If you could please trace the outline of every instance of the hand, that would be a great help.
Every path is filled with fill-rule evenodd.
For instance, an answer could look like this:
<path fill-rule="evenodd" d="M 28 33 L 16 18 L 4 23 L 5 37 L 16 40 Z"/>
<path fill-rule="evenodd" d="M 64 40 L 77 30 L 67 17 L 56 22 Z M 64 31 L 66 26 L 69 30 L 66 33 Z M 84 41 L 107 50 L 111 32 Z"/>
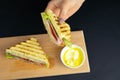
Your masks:
<path fill-rule="evenodd" d="M 50 9 L 55 13 L 60 20 L 60 22 L 64 22 L 66 20 L 71 16 L 80 8 L 84 1 L 85 0 L 51 0 L 48 4 L 45 10 Z"/>

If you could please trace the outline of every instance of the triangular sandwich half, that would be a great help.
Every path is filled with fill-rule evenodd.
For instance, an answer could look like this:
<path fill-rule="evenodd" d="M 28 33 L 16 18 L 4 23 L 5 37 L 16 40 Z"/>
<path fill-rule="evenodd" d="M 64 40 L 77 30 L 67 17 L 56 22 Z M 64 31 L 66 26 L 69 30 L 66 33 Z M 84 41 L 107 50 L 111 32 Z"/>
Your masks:
<path fill-rule="evenodd" d="M 25 59 L 32 61 L 37 63 L 44 64 L 48 67 L 49 67 L 49 63 L 47 55 L 45 53 L 39 43 L 36 38 L 31 38 L 23 42 L 21 42 L 21 43 L 11 47 L 8 49 L 6 49 L 6 53 L 10 53 L 8 54 L 19 57 Z"/>
<path fill-rule="evenodd" d="M 50 37 L 50 38 L 52 41 L 53 42 L 58 45 L 61 46 L 65 46 L 64 40 L 62 39 L 66 39 L 67 41 L 71 41 L 71 30 L 69 25 L 65 22 L 61 24 L 60 24 L 58 19 L 56 15 L 50 10 L 46 10 L 46 11 L 41 13 L 42 19 L 45 27 Z"/>

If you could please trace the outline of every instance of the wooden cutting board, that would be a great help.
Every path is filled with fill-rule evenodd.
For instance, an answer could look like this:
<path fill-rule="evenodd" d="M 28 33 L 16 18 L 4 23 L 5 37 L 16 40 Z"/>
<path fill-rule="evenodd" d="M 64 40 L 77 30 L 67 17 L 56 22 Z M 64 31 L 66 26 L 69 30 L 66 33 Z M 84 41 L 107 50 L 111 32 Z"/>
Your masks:
<path fill-rule="evenodd" d="M 76 69 L 72 69 L 65 67 L 62 63 L 60 59 L 60 52 L 62 48 L 57 46 L 50 41 L 48 34 L 29 35 L 23 36 L 10 37 L 0 38 L 0 79 L 21 79 L 26 78 L 43 77 L 51 76 L 64 75 L 80 73 L 90 72 L 90 70 L 88 58 L 86 48 L 84 36 L 83 31 L 73 31 L 72 34 L 72 43 L 81 46 L 85 52 L 85 62 L 82 67 Z M 36 37 L 41 45 L 46 54 L 49 56 L 49 60 L 51 65 L 50 68 L 46 68 L 44 65 L 40 65 L 21 59 L 17 58 L 11 59 L 7 59 L 5 56 L 5 49 L 15 45 L 32 37 Z"/>

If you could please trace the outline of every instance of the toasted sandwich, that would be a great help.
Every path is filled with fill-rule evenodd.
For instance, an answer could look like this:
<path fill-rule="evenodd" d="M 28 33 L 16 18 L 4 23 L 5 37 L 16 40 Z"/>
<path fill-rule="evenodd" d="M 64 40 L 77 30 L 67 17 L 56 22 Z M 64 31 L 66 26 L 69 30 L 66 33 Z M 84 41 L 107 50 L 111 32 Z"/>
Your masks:
<path fill-rule="evenodd" d="M 61 24 L 60 24 L 58 19 L 56 15 L 50 10 L 48 10 L 46 11 L 41 13 L 42 18 L 43 22 L 44 25 L 50 37 L 51 41 L 58 45 L 59 46 L 65 46 L 65 43 L 63 39 L 66 39 L 67 41 L 71 41 L 71 30 L 69 25 L 65 22 L 64 22 Z"/>
<path fill-rule="evenodd" d="M 43 64 L 45 64 L 48 68 L 50 64 L 49 65 L 48 57 L 43 50 L 36 38 L 31 38 L 23 42 L 21 42 L 21 43 L 11 47 L 7 49 L 6 48 L 6 53 L 10 53 L 8 54 L 19 57 L 25 59 L 38 63 Z"/>

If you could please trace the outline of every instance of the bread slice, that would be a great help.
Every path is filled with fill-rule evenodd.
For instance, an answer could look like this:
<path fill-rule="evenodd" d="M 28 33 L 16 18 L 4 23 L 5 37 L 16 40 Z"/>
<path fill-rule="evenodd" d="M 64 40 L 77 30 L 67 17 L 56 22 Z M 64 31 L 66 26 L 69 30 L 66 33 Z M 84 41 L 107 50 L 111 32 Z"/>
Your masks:
<path fill-rule="evenodd" d="M 41 13 L 42 19 L 45 27 L 50 37 L 50 38 L 52 41 L 53 42 L 60 46 L 65 46 L 65 44 L 63 38 L 69 41 L 71 41 L 71 30 L 69 25 L 65 22 L 61 24 L 59 22 L 57 17 L 51 10 L 47 10 L 47 11 Z"/>
<path fill-rule="evenodd" d="M 39 43 L 36 38 L 31 38 L 25 41 L 26 42 L 21 42 L 21 43 L 11 47 L 8 49 L 6 49 L 6 53 L 10 53 L 8 54 L 19 57 L 25 59 L 27 59 L 34 62 L 39 63 L 46 64 L 46 65 L 48 68 L 50 64 L 49 63 L 47 55 L 45 53 Z"/>

